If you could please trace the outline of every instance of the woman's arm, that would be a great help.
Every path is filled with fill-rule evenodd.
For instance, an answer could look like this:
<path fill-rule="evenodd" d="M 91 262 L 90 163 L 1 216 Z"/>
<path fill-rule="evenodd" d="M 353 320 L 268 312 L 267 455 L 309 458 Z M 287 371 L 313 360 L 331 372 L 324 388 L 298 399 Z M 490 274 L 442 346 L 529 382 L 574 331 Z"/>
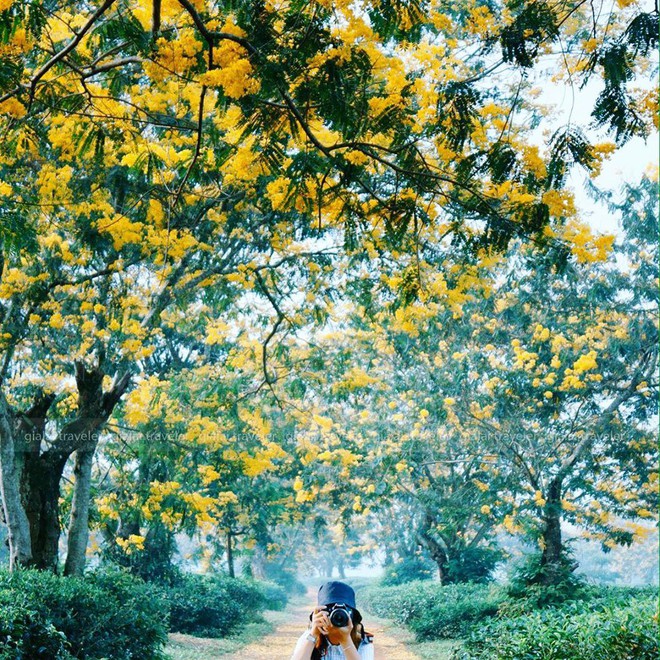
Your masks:
<path fill-rule="evenodd" d="M 353 628 L 353 623 L 351 618 L 349 616 L 349 621 L 346 627 L 338 629 L 341 633 L 340 644 L 346 660 L 362 660 L 360 654 L 356 648 L 351 636 L 351 632 Z"/>
<path fill-rule="evenodd" d="M 345 656 L 346 660 L 362 660 L 362 659 L 352 640 L 349 637 L 348 643 L 344 644 L 342 641 L 342 649 Z"/>
<path fill-rule="evenodd" d="M 301 636 L 298 641 L 292 656 L 291 655 L 291 660 L 310 660 L 315 644 L 314 642 L 307 638 L 307 632 L 305 636 Z"/>
<path fill-rule="evenodd" d="M 309 632 L 299 638 L 298 642 L 290 660 L 310 660 L 316 643 L 308 638 L 308 634 L 318 639 L 321 634 L 326 634 L 329 623 L 329 619 L 325 608 L 316 607 L 312 616 L 311 628 Z"/>

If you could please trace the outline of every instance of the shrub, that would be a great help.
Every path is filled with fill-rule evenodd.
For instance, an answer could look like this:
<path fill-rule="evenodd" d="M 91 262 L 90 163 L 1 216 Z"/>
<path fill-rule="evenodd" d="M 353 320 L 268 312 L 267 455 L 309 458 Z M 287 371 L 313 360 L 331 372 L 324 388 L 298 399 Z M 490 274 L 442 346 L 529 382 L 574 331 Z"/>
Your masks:
<path fill-rule="evenodd" d="M 260 619 L 260 614 L 267 604 L 268 592 L 256 582 L 220 575 L 182 574 L 173 586 L 167 588 L 165 592 L 170 608 L 170 626 L 172 631 L 201 636 L 220 637 L 227 635 L 240 624 Z"/>
<path fill-rule="evenodd" d="M 141 658 L 155 660 L 163 657 L 161 650 L 167 640 L 167 608 L 154 588 L 119 570 L 91 573 L 84 578 L 64 578 L 48 573 L 26 570 L 13 573 L 0 572 L 0 621 L 5 649 L 15 647 L 18 651 L 11 658 L 68 658 L 67 651 L 74 657 L 87 660 L 106 658 Z"/>
<path fill-rule="evenodd" d="M 257 583 L 263 594 L 266 609 L 280 611 L 284 610 L 288 601 L 287 592 L 283 587 L 273 582 L 264 582 L 266 581 Z"/>
<path fill-rule="evenodd" d="M 368 587 L 361 592 L 361 601 L 365 609 L 377 616 L 395 619 L 406 624 L 420 608 L 428 606 L 440 589 L 440 585 L 426 581 L 415 581 L 404 585 L 381 587 L 377 586 Z"/>
<path fill-rule="evenodd" d="M 34 659 L 55 660 L 68 660 L 73 657 L 68 652 L 69 645 L 65 635 L 59 631 L 40 614 L 34 611 L 26 609 L 25 605 L 14 602 L 4 602 L 5 591 L 2 595 L 3 600 L 0 604 L 0 660 Z"/>
<path fill-rule="evenodd" d="M 432 604 L 428 609 L 419 611 L 415 617 L 410 620 L 409 626 L 419 639 L 459 638 L 465 636 L 475 625 L 496 615 L 505 595 L 502 589 L 495 587 L 490 588 L 477 585 L 462 584 L 444 587 L 441 599 Z"/>
<path fill-rule="evenodd" d="M 655 598 L 641 598 L 626 606 L 613 606 L 600 603 L 598 611 L 580 611 L 581 604 L 576 602 L 561 608 L 551 608 L 525 616 L 501 620 L 477 631 L 468 639 L 462 648 L 454 651 L 452 660 L 594 660 L 656 660 L 659 654 L 657 608 Z"/>
<path fill-rule="evenodd" d="M 418 580 L 431 580 L 438 569 L 434 563 L 419 556 L 415 555 L 414 556 L 406 557 L 399 561 L 388 566 L 381 580 L 382 586 L 394 586 Z"/>
<path fill-rule="evenodd" d="M 458 555 L 448 560 L 443 568 L 445 583 L 463 583 L 470 582 L 484 584 L 492 581 L 492 574 L 496 567 L 503 560 L 503 554 L 500 549 L 486 546 L 477 546 L 462 549 Z"/>
<path fill-rule="evenodd" d="M 574 571 L 577 565 L 569 548 L 565 548 L 563 552 L 559 566 L 554 567 L 552 585 L 545 582 L 547 567 L 542 565 L 542 553 L 533 553 L 527 556 L 513 568 L 508 591 L 510 596 L 515 599 L 520 599 L 519 609 L 521 613 L 527 611 L 560 604 L 566 601 L 582 597 L 586 584 Z M 511 606 L 515 608 L 515 602 Z"/>
<path fill-rule="evenodd" d="M 263 574 L 266 580 L 276 583 L 285 589 L 288 594 L 297 595 L 304 595 L 307 590 L 306 586 L 297 579 L 297 570 L 293 567 L 282 566 L 278 563 L 274 562 L 266 562 L 263 567 Z"/>
<path fill-rule="evenodd" d="M 471 584 L 451 585 L 443 586 L 439 584 L 426 581 L 419 581 L 399 586 L 366 589 L 363 595 L 364 607 L 375 615 L 397 620 L 408 626 L 420 640 L 463 637 L 478 623 L 495 616 L 505 597 L 505 591 L 500 587 Z"/>

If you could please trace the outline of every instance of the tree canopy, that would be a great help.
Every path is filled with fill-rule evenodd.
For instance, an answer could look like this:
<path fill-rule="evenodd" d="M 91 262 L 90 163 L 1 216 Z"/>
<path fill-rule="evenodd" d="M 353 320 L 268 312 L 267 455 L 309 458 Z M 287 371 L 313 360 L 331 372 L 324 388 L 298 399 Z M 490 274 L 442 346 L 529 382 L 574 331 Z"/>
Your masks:
<path fill-rule="evenodd" d="M 348 299 L 374 318 L 385 308 L 393 317 L 379 322 L 405 333 L 436 312 L 458 318 L 477 287 L 488 300 L 490 268 L 511 246 L 528 245 L 550 281 L 555 271 L 605 260 L 612 242 L 581 223 L 567 179 L 575 166 L 595 178 L 604 160 L 633 137 L 649 135 L 657 119 L 657 102 L 645 79 L 654 66 L 658 12 L 640 2 L 470 2 L 458 7 L 443 0 L 358 2 L 296 1 L 106 0 L 102 3 L 0 0 L 0 199 L 0 459 L 3 506 L 13 564 L 57 569 L 62 477 L 71 467 L 75 478 L 69 504 L 67 573 L 83 571 L 100 432 L 135 387 L 119 416 L 131 426 L 186 423 L 191 443 L 210 431 L 198 410 L 204 401 L 223 420 L 214 431 L 217 446 L 178 447 L 155 468 L 153 447 L 122 447 L 117 480 L 138 494 L 129 509 L 140 512 L 128 527 L 104 529 L 128 548 L 133 528 L 154 513 L 152 482 L 177 482 L 191 457 L 210 467 L 189 490 L 188 512 L 199 487 L 223 495 L 210 470 L 236 479 L 270 463 L 284 480 L 299 470 L 292 500 L 302 505 L 324 489 L 301 468 L 327 452 L 328 474 L 351 475 L 352 452 L 316 451 L 312 439 L 302 458 L 268 439 L 267 424 L 329 434 L 333 421 L 319 409 L 299 411 L 295 406 L 324 381 L 308 381 L 328 364 L 308 350 L 313 326 L 336 324 Z M 246 489 L 216 511 L 232 534 L 267 516 Z M 570 92 L 594 107 L 589 122 L 583 126 L 569 113 L 552 114 L 542 87 Z M 153 421 L 130 409 L 136 400 L 146 411 L 160 385 L 174 403 Z M 255 436 L 229 455 L 222 442 L 249 429 Z M 334 389 L 337 396 L 370 375 L 358 368 Z M 640 283 L 629 290 L 642 301 L 654 298 Z M 296 413 L 276 422 L 286 402 Z M 271 396 L 273 421 L 259 396 Z M 348 489 L 336 502 L 362 496 Z M 275 483 L 272 498 L 286 497 Z M 601 323 L 619 322 L 613 311 Z M 200 504 L 193 519 L 209 513 Z M 507 327 L 514 334 L 522 316 Z M 544 296 L 530 284 L 529 296 Z"/>

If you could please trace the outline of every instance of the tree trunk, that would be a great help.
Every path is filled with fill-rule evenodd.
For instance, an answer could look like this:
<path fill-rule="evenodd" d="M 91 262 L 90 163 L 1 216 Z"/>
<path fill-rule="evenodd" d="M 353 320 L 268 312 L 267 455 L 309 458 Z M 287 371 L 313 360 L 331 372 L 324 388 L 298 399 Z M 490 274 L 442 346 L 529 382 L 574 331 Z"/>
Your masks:
<path fill-rule="evenodd" d="M 328 578 L 332 578 L 334 567 L 334 560 L 330 557 L 326 557 L 325 560 L 325 571 L 326 575 Z"/>
<path fill-rule="evenodd" d="M 426 515 L 422 526 L 418 534 L 418 539 L 420 543 L 427 548 L 432 559 L 437 565 L 440 584 L 444 584 L 446 580 L 445 571 L 449 557 L 446 545 L 442 539 L 438 540 L 431 531 L 431 527 L 435 526 L 435 522 L 430 515 Z"/>
<path fill-rule="evenodd" d="M 91 495 L 91 483 L 93 459 L 97 444 L 95 441 L 88 447 L 77 449 L 74 469 L 75 481 L 70 522 L 68 532 L 68 543 L 67 554 L 64 571 L 64 575 L 74 575 L 78 576 L 83 574 L 86 560 L 86 552 L 89 536 L 89 511 Z"/>
<path fill-rule="evenodd" d="M 56 572 L 58 567 L 59 553 L 58 545 L 61 532 L 59 514 L 60 482 L 69 454 L 65 452 L 46 451 L 43 455 L 29 458 L 24 467 L 24 482 L 28 484 L 26 509 L 30 527 L 32 547 L 32 558 L 28 565 L 32 567 Z"/>
<path fill-rule="evenodd" d="M 233 549 L 233 543 L 232 541 L 233 535 L 231 530 L 228 529 L 226 539 L 226 552 L 228 569 L 228 573 L 231 578 L 235 577 L 235 571 Z"/>
<path fill-rule="evenodd" d="M 4 516 L 8 529 L 11 569 L 28 566 L 57 572 L 59 558 L 58 547 L 60 535 L 59 505 L 60 484 L 65 466 L 72 453 L 81 448 L 90 447 L 90 441 L 98 432 L 129 385 L 131 376 L 128 372 L 116 377 L 110 390 L 103 393 L 102 384 L 104 373 L 100 367 L 88 371 L 80 361 L 75 363 L 78 394 L 78 408 L 76 417 L 62 427 L 51 447 L 41 454 L 41 448 L 47 412 L 55 396 L 41 393 L 30 410 L 19 414 L 13 410 L 0 390 L 0 491 Z M 87 514 L 77 517 L 77 525 L 87 527 Z M 84 506 L 80 500 L 79 513 L 84 513 Z"/>
<path fill-rule="evenodd" d="M 543 549 L 541 561 L 542 572 L 538 579 L 540 583 L 546 585 L 555 585 L 561 580 L 565 570 L 563 554 L 563 545 L 561 525 L 561 481 L 553 481 L 549 486 L 546 503 L 544 509 Z"/>
<path fill-rule="evenodd" d="M 14 433 L 13 417 L 3 392 L 0 392 L 0 494 L 2 498 L 3 514 L 7 529 L 10 559 L 10 570 L 14 570 L 31 562 L 32 558 L 32 552 L 29 521 L 21 497 L 21 478 L 17 453 L 16 439 Z M 19 445 L 18 452 L 22 451 Z"/>

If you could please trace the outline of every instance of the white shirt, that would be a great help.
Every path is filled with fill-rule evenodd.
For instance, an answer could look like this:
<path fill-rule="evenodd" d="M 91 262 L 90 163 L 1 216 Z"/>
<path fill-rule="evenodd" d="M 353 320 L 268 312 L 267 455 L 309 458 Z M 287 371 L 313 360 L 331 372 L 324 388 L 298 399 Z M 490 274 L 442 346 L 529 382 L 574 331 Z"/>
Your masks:
<path fill-rule="evenodd" d="M 361 660 L 374 660 L 374 645 L 367 640 L 363 640 L 357 649 Z M 334 646 L 329 643 L 324 660 L 345 660 L 345 655 L 340 645 Z M 300 637 L 294 651 L 294 655 L 299 648 L 305 644 L 309 631 L 305 631 Z"/>

